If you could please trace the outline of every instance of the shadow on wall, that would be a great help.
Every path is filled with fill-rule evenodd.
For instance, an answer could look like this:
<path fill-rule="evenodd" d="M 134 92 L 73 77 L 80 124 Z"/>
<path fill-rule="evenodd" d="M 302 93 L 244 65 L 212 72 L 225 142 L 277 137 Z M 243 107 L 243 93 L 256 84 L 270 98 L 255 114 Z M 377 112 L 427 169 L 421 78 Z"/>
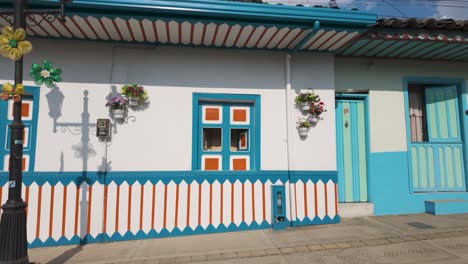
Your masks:
<path fill-rule="evenodd" d="M 65 97 L 58 87 L 56 87 L 49 92 L 46 96 L 49 108 L 49 115 L 53 120 L 53 132 L 56 133 L 59 129 L 61 133 L 69 133 L 76 136 L 80 136 L 80 141 L 72 146 L 74 153 L 74 157 L 82 161 L 81 175 L 74 179 L 78 186 L 82 186 L 81 190 L 80 213 L 80 233 L 81 237 L 86 237 L 81 241 L 82 245 L 87 243 L 86 239 L 87 215 L 88 206 L 87 199 L 89 189 L 82 185 L 90 185 L 92 181 L 88 174 L 88 159 L 97 155 L 94 146 L 90 142 L 90 135 L 96 135 L 96 124 L 90 122 L 90 115 L 88 107 L 88 99 L 89 93 L 86 89 L 83 94 L 83 109 L 81 115 L 81 122 L 59 122 L 58 119 L 63 118 L 61 110 Z M 107 161 L 107 157 L 104 156 L 102 165 L 97 168 L 97 171 L 103 171 L 98 174 L 100 182 L 105 182 L 106 171 L 112 170 L 110 166 L 111 162 Z M 60 158 L 60 171 L 63 172 L 65 160 L 62 151 Z M 114 133 L 116 133 L 116 127 L 114 124 Z M 101 168 L 105 166 L 105 169 Z"/>

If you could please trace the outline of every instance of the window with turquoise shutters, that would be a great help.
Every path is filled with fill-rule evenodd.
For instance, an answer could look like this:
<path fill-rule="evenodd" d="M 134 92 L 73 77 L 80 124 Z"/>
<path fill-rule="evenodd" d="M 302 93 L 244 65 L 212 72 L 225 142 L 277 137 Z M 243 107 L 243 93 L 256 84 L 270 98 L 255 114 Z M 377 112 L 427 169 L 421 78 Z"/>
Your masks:
<path fill-rule="evenodd" d="M 464 145 L 461 136 L 458 91 L 456 85 L 438 85 L 410 84 L 408 87 L 409 119 L 411 135 L 409 145 L 410 176 L 412 181 L 412 188 L 414 192 L 461 191 L 465 191 Z"/>
<path fill-rule="evenodd" d="M 450 87 L 425 87 L 425 94 L 428 130 L 428 141 L 433 142 L 460 142 L 460 135 L 458 117 L 458 108 L 457 91 L 455 86 Z"/>

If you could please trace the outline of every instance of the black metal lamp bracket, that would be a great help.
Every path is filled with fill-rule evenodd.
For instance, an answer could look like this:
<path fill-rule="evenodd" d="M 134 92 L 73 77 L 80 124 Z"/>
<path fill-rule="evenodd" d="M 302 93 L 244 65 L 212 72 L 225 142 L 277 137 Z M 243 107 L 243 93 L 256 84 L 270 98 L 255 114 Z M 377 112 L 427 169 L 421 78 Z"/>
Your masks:
<path fill-rule="evenodd" d="M 25 11 L 26 21 L 29 26 L 38 26 L 46 20 L 49 22 L 53 22 L 57 17 L 61 21 L 65 23 L 66 22 L 65 15 L 65 5 L 72 2 L 71 0 L 60 0 L 60 8 L 56 9 L 26 9 Z M 13 9 L 0 9 L 0 15 L 5 15 L 7 20 L 12 25 L 14 20 L 13 15 Z M 40 19 L 37 18 L 39 15 Z"/>

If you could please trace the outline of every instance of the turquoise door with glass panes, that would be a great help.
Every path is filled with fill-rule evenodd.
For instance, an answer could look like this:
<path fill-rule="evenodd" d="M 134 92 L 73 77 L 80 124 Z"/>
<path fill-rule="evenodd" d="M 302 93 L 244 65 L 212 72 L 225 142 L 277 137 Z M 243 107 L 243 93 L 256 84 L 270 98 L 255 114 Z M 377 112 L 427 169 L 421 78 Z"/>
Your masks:
<path fill-rule="evenodd" d="M 410 136 L 409 148 L 410 176 L 414 192 L 461 191 L 466 190 L 465 183 L 464 152 L 464 146 L 461 135 L 459 108 L 459 97 L 456 86 L 446 86 L 410 85 L 408 89 Z"/>
<path fill-rule="evenodd" d="M 23 159 L 22 163 L 23 171 L 32 171 L 34 166 L 37 121 L 38 101 L 38 87 L 25 87 L 26 93 L 23 97 L 22 108 L 22 120 L 25 127 L 23 139 Z M 6 101 L 0 100 L 0 171 L 8 171 L 9 167 L 10 141 L 10 130 L 9 126 L 13 119 L 13 100 Z"/>
<path fill-rule="evenodd" d="M 337 139 L 337 157 L 339 202 L 368 202 L 367 172 L 367 153 L 365 99 L 336 99 L 336 117 Z"/>
<path fill-rule="evenodd" d="M 199 114 L 198 137 L 198 150 L 197 169 L 213 171 L 224 170 L 246 171 L 254 168 L 255 163 L 254 156 L 255 146 L 254 142 L 256 132 L 254 129 L 255 118 L 253 104 L 245 103 L 211 102 L 200 102 L 198 108 Z"/>

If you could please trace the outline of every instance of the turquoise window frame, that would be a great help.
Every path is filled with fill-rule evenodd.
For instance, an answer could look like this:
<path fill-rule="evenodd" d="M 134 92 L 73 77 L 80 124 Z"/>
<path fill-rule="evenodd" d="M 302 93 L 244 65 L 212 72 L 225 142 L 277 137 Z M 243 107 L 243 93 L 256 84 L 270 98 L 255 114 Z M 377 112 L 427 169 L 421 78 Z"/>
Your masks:
<path fill-rule="evenodd" d="M 409 190 L 411 194 L 422 192 L 415 192 L 412 179 L 412 170 L 410 164 L 411 155 L 410 151 L 411 141 L 411 134 L 409 112 L 409 103 L 408 88 L 409 84 L 441 85 L 449 85 L 457 87 L 457 95 L 461 101 L 458 105 L 458 109 L 459 111 L 458 116 L 460 123 L 460 133 L 462 142 L 464 159 L 463 160 L 464 168 L 465 168 L 464 172 L 465 186 L 462 191 L 466 191 L 467 178 L 468 154 L 467 144 L 468 136 L 468 117 L 465 113 L 465 110 L 468 110 L 468 101 L 466 87 L 466 80 L 463 78 L 453 78 L 431 77 L 402 77 L 403 85 L 404 104 L 405 112 L 406 133 L 407 149 L 408 172 Z"/>
<path fill-rule="evenodd" d="M 25 96 L 31 96 L 33 101 L 32 116 L 32 120 L 28 121 L 23 121 L 25 127 L 30 127 L 29 135 L 29 139 L 28 148 L 25 148 L 24 153 L 25 154 L 29 155 L 29 164 L 28 171 L 30 172 L 34 171 L 35 166 L 36 146 L 37 131 L 38 121 L 39 107 L 40 97 L 40 91 L 39 87 L 35 86 L 25 86 Z M 11 124 L 12 120 L 9 120 L 5 115 L 5 119 L 2 115 L 0 118 L 0 144 L 3 144 L 0 148 L 0 171 L 3 171 L 4 165 L 4 156 L 9 154 L 9 151 L 7 150 L 8 142 L 10 142 L 10 137 L 8 125 Z M 8 109 L 8 101 L 0 101 L 0 113 L 7 113 Z"/>
<path fill-rule="evenodd" d="M 251 118 L 251 122 L 248 140 L 249 147 L 248 152 L 251 152 L 250 169 L 252 171 L 259 171 L 261 167 L 260 165 L 261 161 L 261 135 L 261 127 L 260 114 L 261 104 L 260 95 L 246 94 L 233 94 L 211 93 L 194 93 L 192 101 L 192 121 L 192 171 L 201 171 L 200 153 L 202 153 L 201 149 L 202 145 L 200 131 L 201 120 L 200 119 L 201 103 L 211 103 L 225 106 L 230 103 L 235 104 L 243 104 L 248 103 L 252 104 Z M 218 125 L 204 125 L 204 127 L 221 127 L 225 125 L 220 124 Z M 243 128 L 248 127 L 241 125 L 233 125 L 229 128 Z M 230 162 L 226 160 L 225 155 L 223 155 L 223 167 Z M 237 155 L 242 155 L 245 151 L 240 151 Z M 223 106 L 223 112 L 228 111 Z M 221 137 L 227 138 L 226 134 Z M 213 152 L 213 154 L 218 154 L 218 152 Z M 223 113 L 223 119 L 226 117 Z"/>

